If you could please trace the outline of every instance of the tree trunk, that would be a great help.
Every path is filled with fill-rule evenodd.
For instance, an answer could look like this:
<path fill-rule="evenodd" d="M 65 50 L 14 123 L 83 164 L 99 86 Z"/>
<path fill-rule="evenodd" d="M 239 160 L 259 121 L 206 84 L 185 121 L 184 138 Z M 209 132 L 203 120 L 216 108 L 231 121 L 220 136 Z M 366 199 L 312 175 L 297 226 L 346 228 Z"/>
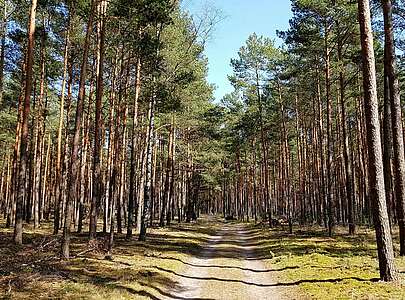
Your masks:
<path fill-rule="evenodd" d="M 71 153 L 69 173 L 67 191 L 68 192 L 65 211 L 65 218 L 61 254 L 65 259 L 69 259 L 70 233 L 71 213 L 73 201 L 77 198 L 77 194 L 79 183 L 80 160 L 79 155 L 80 135 L 84 101 L 87 70 L 87 62 L 94 15 L 94 7 L 96 1 L 92 0 L 90 13 L 87 25 L 87 30 L 83 50 L 83 55 L 80 76 L 79 88 L 76 111 L 74 133 Z"/>
<path fill-rule="evenodd" d="M 107 2 L 102 0 L 99 4 L 99 16 L 100 18 L 98 26 L 98 50 L 97 79 L 95 111 L 95 127 L 93 163 L 93 191 L 91 203 L 90 221 L 89 228 L 89 236 L 90 240 L 95 239 L 97 230 L 97 220 L 99 207 L 101 202 L 102 192 L 102 175 L 101 152 L 102 147 L 101 143 L 102 135 L 102 126 L 100 126 L 102 117 L 103 80 L 104 52 L 105 28 L 105 17 Z"/>
<path fill-rule="evenodd" d="M 394 262 L 394 255 L 386 204 L 382 156 L 377 91 L 376 73 L 375 66 L 374 49 L 373 32 L 372 32 L 369 0 L 358 0 L 359 17 L 363 63 L 363 83 L 365 106 L 367 141 L 369 156 L 369 174 L 370 196 L 373 208 L 374 223 L 376 235 L 380 272 L 380 278 L 385 281 L 392 281 L 397 279 L 397 273 Z"/>
<path fill-rule="evenodd" d="M 6 46 L 5 41 L 6 43 L 7 29 L 7 2 L 4 0 L 2 1 L 4 6 L 3 8 L 2 6 L 2 12 L 0 27 L 0 108 L 3 103 L 4 80 L 4 74 L 5 54 Z"/>
<path fill-rule="evenodd" d="M 40 93 L 37 102 L 36 116 L 34 117 L 36 120 L 35 131 L 36 131 L 34 143 L 36 149 L 34 155 L 33 176 L 34 182 L 33 190 L 34 208 L 34 228 L 38 228 L 40 220 L 40 204 L 41 194 L 40 190 L 41 180 L 41 171 L 43 150 L 44 136 L 44 103 L 43 103 L 45 91 L 45 85 L 46 67 L 45 69 L 46 61 L 46 41 L 45 22 L 45 18 L 43 21 L 43 27 L 41 33 L 40 60 Z"/>
<path fill-rule="evenodd" d="M 170 218 L 170 192 L 171 180 L 170 175 L 172 171 L 172 166 L 173 152 L 172 154 L 173 146 L 173 123 L 170 128 L 169 137 L 169 142 L 167 148 L 168 153 L 166 166 L 164 186 L 163 196 L 160 217 L 160 225 L 161 227 L 165 226 L 165 217 L 168 221 Z"/>
<path fill-rule="evenodd" d="M 394 198 L 393 195 L 393 173 L 392 169 L 393 147 L 392 123 L 391 112 L 391 107 L 388 82 L 387 70 L 385 68 L 384 73 L 384 106 L 383 129 L 383 135 L 384 139 L 383 144 L 383 154 L 384 172 L 385 190 L 387 206 L 390 223 L 392 223 L 393 217 L 392 213 L 393 203 Z M 386 56 L 386 49 L 385 54 Z"/>
<path fill-rule="evenodd" d="M 344 75 L 342 70 L 339 74 L 339 88 L 340 94 L 341 114 L 341 118 L 343 138 L 343 154 L 345 169 L 345 182 L 347 202 L 348 216 L 349 234 L 354 236 L 356 228 L 354 217 L 355 219 L 355 207 L 352 182 L 352 173 L 351 154 L 349 144 L 349 138 L 347 125 L 345 97 L 345 88 Z M 339 42 L 338 49 L 338 58 L 341 63 L 342 60 L 342 46 Z"/>
<path fill-rule="evenodd" d="M 326 62 L 325 75 L 326 95 L 327 105 L 327 165 L 327 172 L 326 176 L 327 182 L 327 194 L 328 216 L 328 224 L 329 236 L 332 236 L 335 223 L 335 201 L 333 193 L 332 175 L 333 151 L 332 128 L 332 110 L 331 87 L 330 60 L 329 35 L 329 26 L 327 21 L 325 21 L 325 58 Z"/>
<path fill-rule="evenodd" d="M 140 94 L 141 88 L 141 59 L 138 57 L 136 65 L 135 91 L 135 93 L 133 102 L 132 121 L 131 152 L 130 159 L 130 174 L 129 185 L 128 206 L 128 210 L 127 231 L 126 238 L 129 239 L 132 237 L 132 232 L 134 221 L 134 206 L 136 199 L 136 188 L 135 184 L 136 180 L 136 148 L 138 120 L 138 102 Z"/>
<path fill-rule="evenodd" d="M 149 103 L 148 122 L 149 122 L 147 130 L 146 150 L 145 154 L 146 154 L 145 160 L 146 164 L 145 181 L 143 187 L 144 191 L 143 200 L 143 206 L 141 218 L 139 240 L 144 241 L 146 240 L 146 236 L 147 226 L 150 216 L 151 189 L 152 187 L 152 152 L 154 141 L 155 119 L 154 121 L 155 115 L 154 113 L 156 101 L 156 91 L 154 90 Z M 154 77 L 153 83 L 155 86 L 156 80 Z"/>
<path fill-rule="evenodd" d="M 14 242 L 21 245 L 23 241 L 22 239 L 23 229 L 23 212 L 24 196 L 26 191 L 25 186 L 25 178 L 28 161 L 28 153 L 27 151 L 29 130 L 28 125 L 30 110 L 30 101 L 33 83 L 32 81 L 33 75 L 34 53 L 35 29 L 35 24 L 37 4 L 37 0 L 32 0 L 31 3 L 30 15 L 28 29 L 28 36 L 26 60 L 26 68 L 25 89 L 23 109 L 22 119 L 20 149 L 20 159 L 18 175 L 18 183 L 16 205 L 14 236 Z"/>
<path fill-rule="evenodd" d="M 65 40 L 64 53 L 64 61 L 63 74 L 61 94 L 59 112 L 59 120 L 57 140 L 57 146 L 56 169 L 56 189 L 55 193 L 54 218 L 54 229 L 53 233 L 57 234 L 59 229 L 60 209 L 60 200 L 62 184 L 62 160 L 61 162 L 62 154 L 62 138 L 64 123 L 65 98 L 66 82 L 68 67 L 69 56 L 70 40 L 70 20 L 71 16 L 69 14 L 68 18 L 67 31 Z"/>
<path fill-rule="evenodd" d="M 386 54 L 384 64 L 389 81 L 389 87 L 391 107 L 392 128 L 394 152 L 393 162 L 395 179 L 395 190 L 397 214 L 400 236 L 400 255 L 405 257 L 405 161 L 402 117 L 400 91 L 396 67 L 396 63 L 393 28 L 392 13 L 392 5 L 391 0 L 382 0 L 384 16 L 385 48 Z"/>
<path fill-rule="evenodd" d="M 267 145 L 265 137 L 263 117 L 263 110 L 261 94 L 259 82 L 259 76 L 256 70 L 256 91 L 258 99 L 259 115 L 259 119 L 261 139 L 263 159 L 264 173 L 264 198 L 267 216 L 268 218 L 269 227 L 272 228 L 272 214 L 271 205 L 269 197 L 269 192 L 268 159 Z"/>

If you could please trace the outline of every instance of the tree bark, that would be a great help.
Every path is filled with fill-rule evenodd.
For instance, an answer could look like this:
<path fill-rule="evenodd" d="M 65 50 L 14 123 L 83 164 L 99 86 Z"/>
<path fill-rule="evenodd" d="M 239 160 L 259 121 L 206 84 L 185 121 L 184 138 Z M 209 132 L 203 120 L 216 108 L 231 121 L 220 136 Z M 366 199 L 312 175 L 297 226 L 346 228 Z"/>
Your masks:
<path fill-rule="evenodd" d="M 136 188 L 135 184 L 136 180 L 136 148 L 138 120 L 138 102 L 140 94 L 141 88 L 141 59 L 138 57 L 136 65 L 135 91 L 133 103 L 132 120 L 132 129 L 131 144 L 130 167 L 129 189 L 128 202 L 128 210 L 127 231 L 126 238 L 129 239 L 132 237 L 132 232 L 134 221 L 134 206 L 136 199 Z"/>
<path fill-rule="evenodd" d="M 170 190 L 171 182 L 170 184 L 171 179 L 170 176 L 172 169 L 172 164 L 173 152 L 172 154 L 173 146 L 173 125 L 171 125 L 169 135 L 169 142 L 167 148 L 168 155 L 167 158 L 166 168 L 165 175 L 164 188 L 162 201 L 162 205 L 160 215 L 160 227 L 164 227 L 165 225 L 165 218 L 170 219 L 169 215 L 170 213 Z"/>
<path fill-rule="evenodd" d="M 87 25 L 87 30 L 83 50 L 83 55 L 80 76 L 79 87 L 76 111 L 74 133 L 72 146 L 67 190 L 68 192 L 65 211 L 65 218 L 61 253 L 62 257 L 68 259 L 69 257 L 70 238 L 71 208 L 73 202 L 77 197 L 77 193 L 79 185 L 79 177 L 80 165 L 79 150 L 81 126 L 85 93 L 85 87 L 87 71 L 87 63 L 89 48 L 94 16 L 94 7 L 96 1 L 92 0 L 90 13 Z"/>
<path fill-rule="evenodd" d="M 393 147 L 392 122 L 389 89 L 388 77 L 385 68 L 384 73 L 384 105 L 383 128 L 383 135 L 384 139 L 383 144 L 383 154 L 384 172 L 385 190 L 387 206 L 389 218 L 391 223 L 393 219 L 392 211 L 394 198 L 393 195 L 393 173 L 392 169 Z M 386 56 L 386 50 L 385 53 Z"/>
<path fill-rule="evenodd" d="M 22 238 L 23 230 L 23 210 L 24 196 L 26 191 L 25 188 L 25 178 L 28 161 L 28 150 L 27 152 L 29 130 L 28 125 L 30 110 L 30 101 L 33 83 L 32 81 L 33 75 L 34 53 L 35 29 L 35 25 L 37 5 L 37 0 L 32 0 L 31 5 L 28 29 L 28 36 L 26 60 L 26 70 L 25 89 L 22 119 L 20 149 L 20 159 L 18 175 L 18 183 L 16 205 L 14 237 L 14 242 L 21 245 L 23 242 Z"/>
<path fill-rule="evenodd" d="M 376 235 L 380 272 L 380 278 L 385 281 L 395 281 L 398 277 L 394 262 L 394 254 L 386 204 L 382 155 L 378 106 L 376 74 L 374 52 L 374 44 L 371 23 L 369 0 L 358 0 L 359 19 L 361 36 L 361 43 L 363 62 L 363 83 L 366 121 L 367 143 L 369 153 L 369 174 L 370 196 L 373 208 L 374 223 Z"/>
<path fill-rule="evenodd" d="M 325 59 L 326 63 L 325 72 L 326 97 L 327 101 L 327 162 L 326 166 L 327 172 L 326 176 L 327 182 L 327 194 L 328 216 L 328 224 L 329 236 L 332 236 L 335 224 L 335 199 L 333 191 L 332 176 L 333 150 L 332 127 L 332 110 L 331 87 L 330 60 L 329 34 L 329 26 L 327 21 L 325 21 Z"/>
<path fill-rule="evenodd" d="M 139 241 L 145 241 L 148 222 L 150 217 L 151 187 L 152 189 L 152 154 L 154 142 L 155 118 L 156 92 L 155 89 L 149 102 L 148 122 L 149 122 L 147 131 L 146 150 L 145 154 L 146 154 L 145 160 L 146 164 L 145 182 L 143 186 L 144 191 L 143 202 L 143 206 L 141 218 L 140 227 Z M 153 83 L 155 86 L 156 80 L 154 77 Z"/>
<path fill-rule="evenodd" d="M 95 111 L 95 134 L 94 138 L 95 144 L 94 143 L 93 178 L 93 192 L 92 196 L 90 217 L 89 232 L 89 236 L 90 240 L 95 239 L 97 230 L 97 220 L 99 207 L 101 202 L 102 192 L 102 166 L 100 157 L 101 153 L 102 126 L 100 126 L 102 117 L 103 80 L 104 52 L 105 28 L 105 17 L 107 2 L 102 0 L 99 4 L 99 9 L 100 17 L 98 29 L 99 31 L 98 52 L 97 79 Z"/>
<path fill-rule="evenodd" d="M 393 159 L 395 190 L 397 214 L 400 236 L 400 255 L 405 257 L 405 153 L 403 131 L 400 91 L 396 67 L 396 62 L 393 27 L 392 12 L 392 5 L 391 0 L 382 0 L 384 17 L 385 47 L 386 54 L 384 64 L 389 81 L 389 86 L 391 109 L 394 154 Z"/>
<path fill-rule="evenodd" d="M 70 40 L 70 19 L 71 17 L 69 12 L 67 28 L 64 50 L 64 61 L 62 85 L 60 102 L 59 113 L 59 123 L 58 127 L 57 144 L 56 171 L 56 185 L 55 198 L 54 213 L 55 211 L 54 220 L 54 229 L 53 233 L 57 234 L 59 230 L 60 209 L 60 200 L 62 185 L 62 160 L 61 162 L 62 154 L 62 138 L 64 123 L 65 98 L 66 82 L 68 67 L 69 56 Z"/>
<path fill-rule="evenodd" d="M 0 8 L 2 9 L 2 14 L 0 24 L 0 107 L 3 103 L 3 99 L 4 81 L 4 72 L 5 56 L 6 44 L 5 44 L 7 33 L 7 4 L 6 0 L 1 1 L 3 2 L 4 7 Z"/>
<path fill-rule="evenodd" d="M 349 234 L 354 235 L 356 230 L 355 219 L 355 207 L 353 191 L 352 178 L 353 174 L 352 173 L 351 154 L 349 144 L 349 139 L 346 113 L 345 94 L 345 84 L 343 71 L 340 71 L 339 76 L 339 89 L 340 95 L 342 132 L 343 134 L 343 155 L 345 170 L 345 182 L 346 191 L 348 215 Z M 338 50 L 338 58 L 341 63 L 342 61 L 342 46 L 339 41 Z"/>

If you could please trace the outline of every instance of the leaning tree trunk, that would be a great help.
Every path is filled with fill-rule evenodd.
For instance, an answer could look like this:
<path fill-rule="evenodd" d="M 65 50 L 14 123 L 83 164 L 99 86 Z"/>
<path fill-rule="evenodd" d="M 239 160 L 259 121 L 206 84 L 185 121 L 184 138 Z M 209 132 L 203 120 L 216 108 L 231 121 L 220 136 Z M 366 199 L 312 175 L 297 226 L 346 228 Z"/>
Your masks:
<path fill-rule="evenodd" d="M 397 273 L 394 262 L 394 254 L 386 204 L 382 156 L 378 105 L 376 76 L 374 50 L 373 32 L 372 32 L 369 0 L 358 0 L 359 17 L 363 63 L 363 80 L 364 98 L 366 121 L 367 142 L 369 158 L 369 180 L 370 196 L 373 208 L 374 223 L 376 235 L 380 272 L 380 278 L 385 281 L 392 281 L 397 279 Z"/>

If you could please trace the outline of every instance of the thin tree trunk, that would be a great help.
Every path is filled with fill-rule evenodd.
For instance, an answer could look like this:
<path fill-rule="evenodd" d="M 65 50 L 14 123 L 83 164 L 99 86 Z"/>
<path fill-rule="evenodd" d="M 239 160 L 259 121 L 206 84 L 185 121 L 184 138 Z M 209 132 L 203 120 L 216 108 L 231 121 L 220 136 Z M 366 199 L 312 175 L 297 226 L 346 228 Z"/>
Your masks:
<path fill-rule="evenodd" d="M 332 236 L 335 223 L 335 213 L 334 209 L 335 207 L 333 191 L 332 178 L 333 149 L 332 130 L 332 110 L 331 87 L 330 62 L 329 34 L 329 26 L 327 21 L 325 21 L 325 58 L 326 62 L 325 75 L 326 95 L 327 103 L 327 166 L 327 173 L 326 177 L 327 181 L 327 194 L 328 216 L 328 224 L 329 236 Z"/>
<path fill-rule="evenodd" d="M 54 219 L 54 229 L 53 233 L 57 234 L 59 229 L 60 211 L 60 197 L 62 190 L 62 160 L 61 162 L 62 154 L 62 138 L 64 121 L 65 99 L 66 81 L 68 69 L 69 54 L 70 42 L 70 19 L 71 17 L 69 13 L 68 19 L 67 30 L 65 41 L 64 52 L 64 61 L 62 85 L 60 102 L 59 113 L 59 120 L 57 140 L 57 146 L 56 169 L 56 184 L 55 199 L 54 212 L 55 212 Z"/>
<path fill-rule="evenodd" d="M 20 159 L 18 175 L 18 183 L 16 205 L 14 236 L 14 242 L 21 245 L 23 241 L 22 237 L 23 233 L 23 212 L 24 196 L 26 191 L 25 186 L 25 178 L 28 161 L 28 153 L 27 151 L 29 130 L 28 125 L 30 110 L 30 101 L 32 89 L 33 68 L 34 58 L 35 23 L 37 4 L 37 0 L 32 0 L 31 3 L 30 15 L 28 29 L 27 53 L 26 58 L 27 63 L 26 68 L 25 91 L 22 119 L 20 149 Z"/>
<path fill-rule="evenodd" d="M 175 185 L 176 180 L 175 179 L 175 174 L 176 152 L 176 135 L 175 118 L 173 114 L 172 121 L 172 149 L 171 170 L 170 169 L 171 174 L 170 188 L 169 195 L 169 202 L 171 203 L 171 207 L 169 207 L 169 210 L 167 216 L 167 225 L 170 225 L 172 220 L 174 220 L 175 210 L 175 201 L 174 201 L 176 196 Z"/>
<path fill-rule="evenodd" d="M 7 26 L 7 0 L 2 0 L 4 7 L 2 7 L 2 13 L 0 27 L 0 107 L 3 103 L 4 80 L 4 76 L 5 54 L 6 46 Z"/>
<path fill-rule="evenodd" d="M 348 206 L 348 212 L 349 232 L 350 236 L 355 234 L 356 227 L 354 217 L 355 219 L 355 207 L 352 182 L 352 173 L 351 156 L 349 144 L 349 138 L 347 124 L 346 113 L 345 94 L 345 90 L 344 75 L 342 70 L 339 74 L 339 88 L 340 94 L 341 114 L 341 118 L 343 138 L 343 154 L 345 169 L 345 180 L 346 194 Z M 339 42 L 338 49 L 338 58 L 341 63 L 342 60 L 342 46 Z"/>
<path fill-rule="evenodd" d="M 272 225 L 272 214 L 271 205 L 269 197 L 269 192 L 268 159 L 267 144 L 266 142 L 264 130 L 263 111 L 262 100 L 259 82 L 259 76 L 256 70 L 256 91 L 258 99 L 259 115 L 260 131 L 263 157 L 264 175 L 264 198 L 266 210 L 269 226 L 271 229 Z"/>
<path fill-rule="evenodd" d="M 149 107 L 148 118 L 149 124 L 147 130 L 146 150 L 145 154 L 146 154 L 145 160 L 146 164 L 145 182 L 143 186 L 144 191 L 143 200 L 143 206 L 141 218 L 139 240 L 145 242 L 146 238 L 147 225 L 150 217 L 151 188 L 152 188 L 152 151 L 154 143 L 153 139 L 154 135 L 155 122 L 154 117 L 155 117 L 154 113 L 156 101 L 156 91 L 154 90 L 151 98 L 149 102 Z M 155 84 L 156 80 L 154 77 L 153 84 Z"/>
<path fill-rule="evenodd" d="M 386 51 L 384 66 L 386 69 L 389 81 L 389 87 L 391 107 L 394 154 L 393 161 L 395 180 L 395 190 L 397 214 L 400 236 L 400 255 L 405 257 L 405 153 L 403 131 L 400 91 L 396 67 L 396 63 L 393 28 L 392 13 L 392 5 L 391 0 L 382 0 L 384 16 L 384 24 Z"/>
<path fill-rule="evenodd" d="M 155 110 L 157 93 L 156 88 L 156 79 L 155 75 L 152 75 L 152 94 L 149 101 L 148 118 L 148 124 L 146 136 L 146 142 L 145 161 L 146 165 L 145 180 L 144 185 L 140 187 L 144 190 L 143 200 L 143 204 L 142 213 L 140 221 L 140 228 L 139 241 L 145 241 L 146 237 L 147 227 L 150 216 L 150 206 L 151 200 L 152 176 L 152 158 L 155 132 Z M 158 44 L 156 48 L 156 55 L 158 58 L 160 51 L 160 40 L 162 28 L 162 24 L 161 23 L 156 33 Z M 155 68 L 158 66 L 156 64 Z"/>
<path fill-rule="evenodd" d="M 102 175 L 101 152 L 102 147 L 101 143 L 102 135 L 102 126 L 100 126 L 102 117 L 103 80 L 104 54 L 105 26 L 105 17 L 107 2 L 102 0 L 99 4 L 99 8 L 100 18 L 98 28 L 98 49 L 97 80 L 95 111 L 95 128 L 93 162 L 93 189 L 90 214 L 89 235 L 90 240 L 95 239 L 97 230 L 97 220 L 99 207 L 101 202 L 102 192 Z"/>
<path fill-rule="evenodd" d="M 391 107 L 389 91 L 387 71 L 385 67 L 384 74 L 384 106 L 383 129 L 383 135 L 384 139 L 383 144 L 383 154 L 384 172 L 385 190 L 387 206 L 389 218 L 391 223 L 393 219 L 392 211 L 394 198 L 393 195 L 393 173 L 392 169 L 393 147 L 392 123 L 391 114 Z M 386 49 L 385 54 L 386 56 Z"/>
<path fill-rule="evenodd" d="M 95 1 L 92 0 L 90 13 L 87 25 L 87 30 L 83 50 L 83 55 L 80 76 L 79 87 L 76 111 L 74 132 L 71 155 L 67 190 L 68 192 L 65 211 L 65 218 L 62 244 L 61 251 L 62 257 L 68 259 L 70 253 L 69 249 L 70 245 L 70 238 L 71 208 L 73 201 L 77 198 L 77 194 L 79 183 L 80 159 L 78 155 L 79 153 L 80 137 L 85 91 L 85 87 L 87 71 L 87 62 L 93 23 Z"/>
<path fill-rule="evenodd" d="M 170 218 L 170 192 L 171 180 L 170 175 L 172 171 L 173 149 L 173 125 L 174 127 L 173 123 L 170 128 L 169 137 L 169 142 L 167 148 L 168 153 L 166 166 L 165 177 L 163 196 L 162 203 L 160 218 L 160 225 L 161 227 L 165 226 L 165 217 L 168 221 Z"/>
<path fill-rule="evenodd" d="M 136 188 L 135 184 L 136 180 L 136 153 L 135 155 L 136 147 L 137 136 L 138 118 L 138 102 L 140 94 L 141 88 L 141 59 L 138 57 L 136 65 L 135 91 L 133 103 L 132 124 L 131 148 L 130 165 L 129 195 L 128 198 L 128 212 L 127 231 L 126 238 L 129 239 L 132 237 L 132 232 L 134 221 L 134 206 L 136 199 Z"/>
<path fill-rule="evenodd" d="M 38 228 L 40 220 L 40 202 L 41 196 L 40 189 L 41 181 L 40 179 L 41 175 L 42 157 L 43 153 L 44 133 L 43 126 L 45 119 L 43 118 L 44 112 L 44 103 L 43 103 L 45 91 L 46 53 L 46 47 L 45 16 L 43 22 L 43 26 L 41 34 L 40 59 L 40 93 L 38 99 L 36 113 L 36 123 L 35 128 L 36 132 L 35 137 L 36 135 L 35 142 L 34 140 L 36 150 L 34 154 L 35 157 L 34 162 L 34 168 L 33 172 L 34 180 L 34 204 L 34 228 Z"/>

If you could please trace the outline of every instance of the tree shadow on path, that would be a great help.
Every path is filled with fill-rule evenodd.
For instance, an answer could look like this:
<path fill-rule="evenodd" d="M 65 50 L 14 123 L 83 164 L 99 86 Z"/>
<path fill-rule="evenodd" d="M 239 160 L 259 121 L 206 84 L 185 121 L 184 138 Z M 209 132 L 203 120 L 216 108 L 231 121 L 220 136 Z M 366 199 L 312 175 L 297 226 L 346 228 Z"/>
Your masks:
<path fill-rule="evenodd" d="M 245 268 L 236 266 L 220 265 L 215 265 L 207 264 L 203 265 L 190 263 L 174 257 L 156 257 L 163 260 L 171 260 L 180 262 L 185 265 L 192 267 L 199 268 L 210 268 L 231 269 L 235 269 L 239 270 L 252 272 L 257 273 L 279 272 L 286 270 L 293 269 L 297 269 L 300 267 L 296 266 L 286 267 L 278 269 L 263 269 L 256 270 L 258 269 Z"/>
<path fill-rule="evenodd" d="M 334 278 L 332 279 L 305 279 L 292 282 L 282 282 L 266 284 L 250 282 L 242 280 L 231 279 L 214 277 L 198 277 L 190 276 L 178 273 L 174 271 L 154 266 L 154 268 L 162 272 L 169 273 L 182 278 L 192 279 L 204 281 L 215 281 L 236 283 L 240 283 L 245 285 L 249 285 L 259 287 L 266 287 L 289 286 L 296 286 L 305 283 L 334 283 L 341 282 L 345 280 L 355 280 L 361 282 L 378 282 L 380 278 L 365 279 L 357 277 Z"/>

